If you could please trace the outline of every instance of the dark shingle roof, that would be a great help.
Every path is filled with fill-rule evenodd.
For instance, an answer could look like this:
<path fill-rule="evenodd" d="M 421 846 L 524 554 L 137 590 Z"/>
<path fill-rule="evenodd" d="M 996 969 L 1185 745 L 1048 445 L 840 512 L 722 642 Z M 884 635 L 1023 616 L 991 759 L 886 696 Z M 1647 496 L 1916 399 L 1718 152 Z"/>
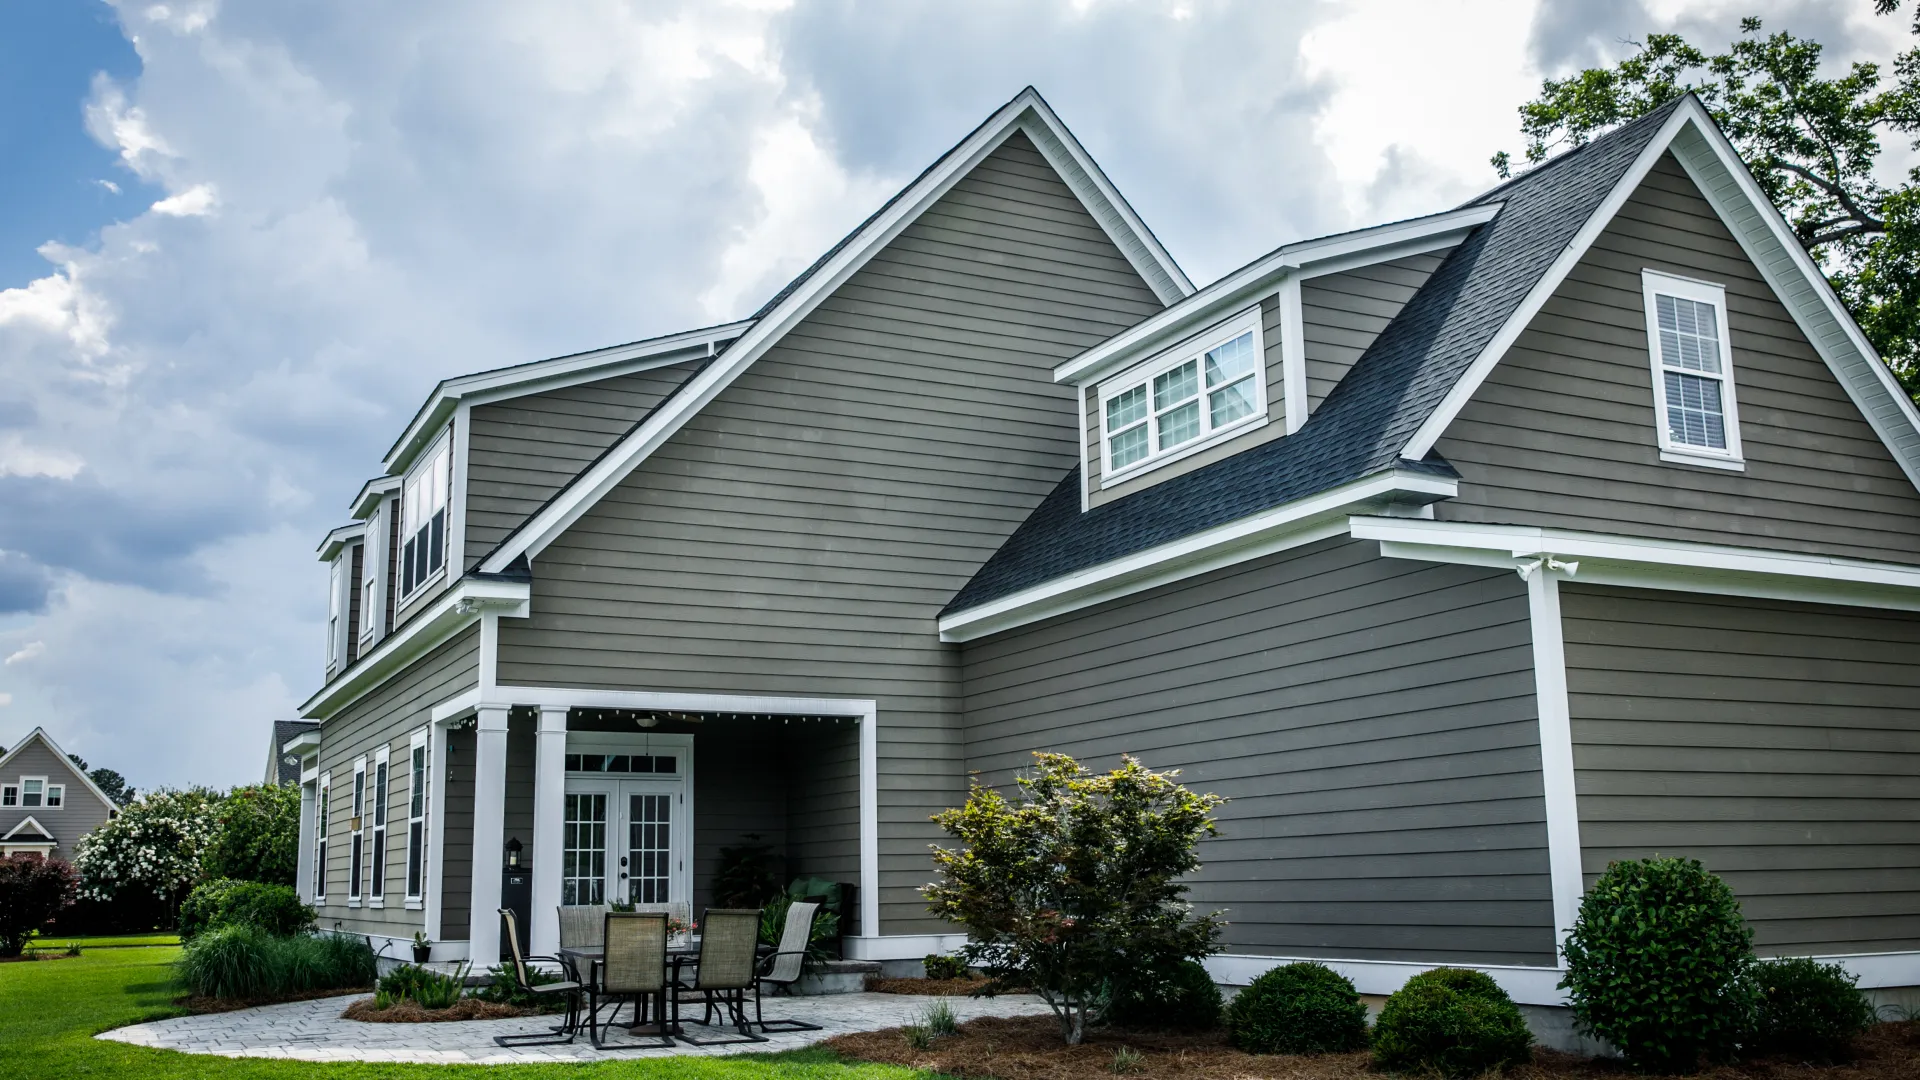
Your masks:
<path fill-rule="evenodd" d="M 275 775 L 279 783 L 296 783 L 300 782 L 301 768 L 297 759 L 291 764 L 287 763 L 284 745 L 305 732 L 317 730 L 319 726 L 317 722 L 300 720 L 278 720 L 273 722 L 271 753 L 275 766 Z"/>
<path fill-rule="evenodd" d="M 971 608 L 1056 578 L 1319 493 L 1398 466 L 1452 477 L 1453 469 L 1435 454 L 1419 464 L 1397 460 L 1401 450 L 1511 316 L 1659 130 L 1674 105 L 1669 105 L 1494 189 L 1468 204 L 1502 201 L 1500 215 L 1468 236 L 1399 313 L 1298 432 L 1081 513 L 1078 469 L 1072 470 L 946 607 L 946 613 Z"/>

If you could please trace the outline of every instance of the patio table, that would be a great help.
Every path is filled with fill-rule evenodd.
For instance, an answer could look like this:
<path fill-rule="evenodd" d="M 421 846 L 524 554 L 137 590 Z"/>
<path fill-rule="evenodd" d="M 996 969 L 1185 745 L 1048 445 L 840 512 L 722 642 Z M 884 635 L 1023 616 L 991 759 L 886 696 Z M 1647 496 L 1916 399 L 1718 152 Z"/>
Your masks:
<path fill-rule="evenodd" d="M 604 956 L 604 946 L 561 947 L 558 952 L 561 957 L 574 965 L 577 971 L 584 966 L 587 973 L 583 981 L 590 985 L 597 984 L 597 969 Z M 667 948 L 667 957 L 671 970 L 668 979 L 669 985 L 678 981 L 682 965 L 698 958 L 699 944 L 698 938 L 685 938 L 677 942 L 670 941 Z M 630 1034 L 639 1035 L 671 1034 L 662 1030 L 664 1019 L 651 1023 L 642 1023 L 642 1017 L 636 1015 L 636 1023 L 628 1028 Z"/>

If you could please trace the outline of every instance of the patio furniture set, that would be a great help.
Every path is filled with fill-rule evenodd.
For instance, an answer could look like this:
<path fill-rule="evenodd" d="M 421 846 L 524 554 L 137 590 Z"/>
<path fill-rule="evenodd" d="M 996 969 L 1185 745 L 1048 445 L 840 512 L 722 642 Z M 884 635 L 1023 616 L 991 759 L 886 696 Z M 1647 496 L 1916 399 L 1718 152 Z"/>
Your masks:
<path fill-rule="evenodd" d="M 543 997 L 563 997 L 567 1004 L 563 1022 L 540 1032 L 497 1036 L 494 1041 L 504 1048 L 572 1043 L 584 1030 L 597 1050 L 671 1048 L 677 1039 L 695 1046 L 766 1042 L 761 1032 L 819 1030 L 821 1026 L 792 1019 L 765 1019 L 761 1002 L 764 989 L 790 991 L 801 977 L 819 902 L 796 902 L 789 908 L 777 947 L 760 945 L 761 909 L 706 909 L 698 935 L 671 933 L 670 920 L 685 925 L 686 905 L 637 905 L 634 911 L 616 911 L 605 905 L 560 906 L 560 945 L 555 956 L 525 955 L 514 911 L 501 908 L 514 978 L 523 991 Z M 645 1041 L 608 1044 L 605 1039 L 627 1001 L 634 1005 L 629 1034 Z M 703 1007 L 700 1034 L 688 1033 L 680 1011 L 691 1004 Z M 560 981 L 534 982 L 535 963 L 559 969 Z M 753 1019 L 746 1017 L 748 992 L 753 997 Z"/>

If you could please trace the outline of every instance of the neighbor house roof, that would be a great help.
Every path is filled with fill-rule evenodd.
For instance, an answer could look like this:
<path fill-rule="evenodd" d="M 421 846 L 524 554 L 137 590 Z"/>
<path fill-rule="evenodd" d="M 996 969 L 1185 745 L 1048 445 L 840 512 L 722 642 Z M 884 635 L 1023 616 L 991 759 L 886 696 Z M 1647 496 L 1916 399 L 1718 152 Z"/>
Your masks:
<path fill-rule="evenodd" d="M 265 777 L 268 781 L 281 783 L 298 782 L 301 774 L 301 765 L 297 758 L 291 765 L 286 762 L 285 746 L 299 735 L 319 730 L 319 722 L 304 720 L 277 720 L 272 723 L 270 749 L 270 767 Z"/>
<path fill-rule="evenodd" d="M 0 755 L 0 774 L 7 766 L 24 748 L 37 739 L 42 742 L 67 770 L 88 790 L 97 797 L 113 812 L 117 810 L 117 806 L 84 771 L 74 764 L 72 760 L 41 727 L 36 727 L 5 753 Z"/>

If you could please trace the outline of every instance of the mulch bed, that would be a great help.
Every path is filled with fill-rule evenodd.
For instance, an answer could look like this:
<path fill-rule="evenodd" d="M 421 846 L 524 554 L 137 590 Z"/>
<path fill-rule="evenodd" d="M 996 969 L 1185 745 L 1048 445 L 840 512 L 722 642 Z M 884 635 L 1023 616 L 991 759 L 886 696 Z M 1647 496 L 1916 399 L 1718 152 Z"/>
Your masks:
<path fill-rule="evenodd" d="M 987 980 L 983 977 L 972 977 L 959 979 L 891 978 L 868 976 L 864 986 L 869 992 L 912 995 L 959 996 L 972 994 L 986 984 Z"/>
<path fill-rule="evenodd" d="M 937 1040 L 928 1050 L 912 1050 L 899 1028 L 838 1036 L 822 1044 L 846 1057 L 959 1076 L 1017 1080 L 1114 1080 L 1117 1047 L 1128 1046 L 1143 1056 L 1122 1075 L 1157 1080 L 1381 1080 L 1367 1053 L 1312 1056 L 1250 1055 L 1227 1046 L 1223 1035 L 1097 1031 L 1080 1047 L 1063 1046 L 1057 1022 L 1050 1016 L 978 1019 L 960 1025 L 959 1034 Z M 1913 1080 L 1920 1075 L 1920 1022 L 1882 1023 L 1860 1041 L 1856 1062 L 1823 1068 L 1794 1062 L 1763 1060 L 1710 1069 L 1698 1075 L 1704 1080 Z M 1620 1080 L 1637 1075 L 1622 1062 L 1536 1050 L 1534 1063 L 1506 1072 L 1509 1080 Z"/>
<path fill-rule="evenodd" d="M 344 1019 L 373 1023 L 428 1023 L 504 1019 L 532 1015 L 527 1009 L 468 997 L 461 999 L 449 1008 L 438 1010 L 429 1010 L 410 1000 L 403 1000 L 385 1009 L 375 1009 L 373 998 L 364 998 L 349 1005 L 342 1015 Z"/>
<path fill-rule="evenodd" d="M 298 992 L 287 995 L 255 999 L 228 999 L 199 996 L 184 996 L 173 999 L 173 1003 L 194 1014 L 217 1014 L 261 1006 L 341 996 L 346 994 L 371 992 L 372 988 L 363 986 Z"/>

